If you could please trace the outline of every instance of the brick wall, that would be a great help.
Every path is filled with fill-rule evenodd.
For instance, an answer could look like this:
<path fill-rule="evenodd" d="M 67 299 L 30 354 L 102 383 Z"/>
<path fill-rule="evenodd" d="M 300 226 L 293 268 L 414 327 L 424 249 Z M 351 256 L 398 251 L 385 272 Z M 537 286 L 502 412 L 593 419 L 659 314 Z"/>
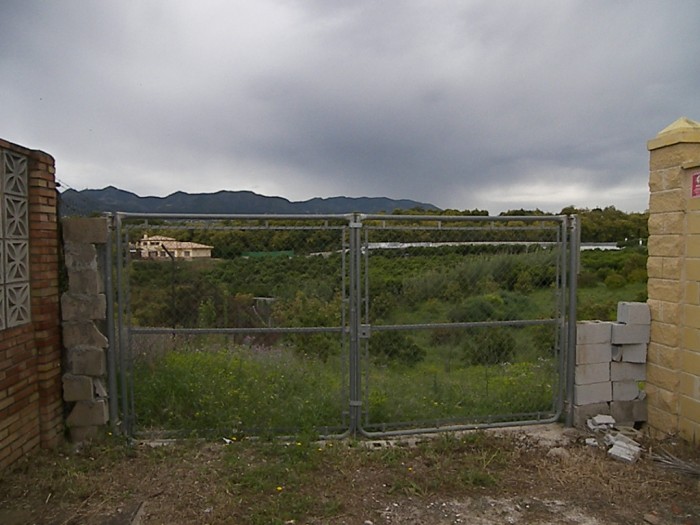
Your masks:
<path fill-rule="evenodd" d="M 679 434 L 692 443 L 700 443 L 700 123 L 682 117 L 663 130 L 647 144 L 650 152 L 649 250 L 648 269 L 648 302 L 651 312 L 651 339 L 648 352 L 647 385 L 649 426 L 658 434 Z"/>
<path fill-rule="evenodd" d="M 6 467 L 23 455 L 38 447 L 51 448 L 61 439 L 63 428 L 63 406 L 61 398 L 61 345 L 59 299 L 59 248 L 54 160 L 50 155 L 13 144 L 0 139 L 0 197 L 2 201 L 0 219 L 0 469 Z"/>

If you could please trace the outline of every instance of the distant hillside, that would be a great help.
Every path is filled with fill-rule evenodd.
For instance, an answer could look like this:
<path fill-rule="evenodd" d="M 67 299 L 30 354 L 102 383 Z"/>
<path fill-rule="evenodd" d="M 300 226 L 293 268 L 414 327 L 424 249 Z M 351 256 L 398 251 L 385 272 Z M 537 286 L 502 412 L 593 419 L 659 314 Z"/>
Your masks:
<path fill-rule="evenodd" d="M 147 213 L 198 213 L 221 214 L 337 214 L 354 212 L 367 213 L 391 212 L 397 209 L 409 209 L 440 210 L 432 204 L 403 199 L 397 200 L 381 197 L 369 197 L 351 198 L 347 197 L 315 198 L 305 201 L 293 202 L 281 197 L 272 197 L 260 195 L 249 191 L 221 191 L 214 193 L 191 194 L 183 192 L 177 192 L 165 197 L 141 197 L 133 193 L 110 186 L 103 189 L 95 190 L 90 189 L 78 191 L 70 189 L 61 194 L 61 215 L 86 215 L 113 211 Z"/>

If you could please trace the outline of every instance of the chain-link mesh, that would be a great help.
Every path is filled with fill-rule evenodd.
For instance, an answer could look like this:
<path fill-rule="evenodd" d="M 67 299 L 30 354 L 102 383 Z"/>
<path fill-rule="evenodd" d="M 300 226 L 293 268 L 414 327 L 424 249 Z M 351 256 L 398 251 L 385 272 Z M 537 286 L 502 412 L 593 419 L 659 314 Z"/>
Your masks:
<path fill-rule="evenodd" d="M 122 357 L 123 394 L 132 398 L 125 406 L 138 431 L 163 430 L 200 435 L 223 435 L 313 432 L 328 435 L 358 430 L 363 432 L 549 418 L 561 404 L 561 341 L 564 323 L 564 230 L 560 217 L 525 220 L 377 216 L 299 217 L 140 217 L 126 215 L 117 221 L 123 263 L 116 268 Z"/>
<path fill-rule="evenodd" d="M 562 223 L 546 220 L 526 222 L 503 219 L 477 222 L 419 221 L 404 217 L 395 220 L 365 221 L 366 322 L 373 332 L 367 341 L 364 364 L 364 431 L 370 432 L 554 418 L 560 402 L 561 356 L 558 343 L 563 329 Z"/>
<path fill-rule="evenodd" d="M 128 252 L 124 293 L 128 295 L 129 348 L 133 378 L 133 401 L 137 430 L 168 430 L 200 435 L 251 433 L 259 434 L 310 431 L 332 434 L 347 428 L 347 347 L 345 330 L 345 223 L 331 220 L 270 220 L 145 221 L 130 219 L 123 226 L 123 252 Z"/>

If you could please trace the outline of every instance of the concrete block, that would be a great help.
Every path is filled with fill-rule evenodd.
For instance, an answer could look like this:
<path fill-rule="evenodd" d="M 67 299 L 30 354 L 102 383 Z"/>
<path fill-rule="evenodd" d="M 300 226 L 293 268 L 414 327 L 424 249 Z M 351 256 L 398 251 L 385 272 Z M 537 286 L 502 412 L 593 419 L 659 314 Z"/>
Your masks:
<path fill-rule="evenodd" d="M 106 375 L 106 354 L 104 349 L 86 346 L 80 346 L 68 350 L 67 354 L 68 368 L 70 372 L 75 375 L 98 376 Z"/>
<path fill-rule="evenodd" d="M 78 427 L 99 426 L 108 423 L 108 406 L 106 400 L 101 399 L 93 401 L 77 401 L 66 420 L 66 423 L 69 428 Z"/>
<path fill-rule="evenodd" d="M 91 270 L 96 272 L 98 267 L 97 260 L 97 252 L 95 247 L 91 244 L 71 242 L 64 243 L 64 251 L 65 265 L 68 270 L 81 271 Z"/>
<path fill-rule="evenodd" d="M 576 365 L 575 370 L 575 384 L 582 385 L 605 382 L 606 381 L 610 381 L 610 362 L 606 363 L 599 363 Z"/>
<path fill-rule="evenodd" d="M 576 349 L 576 364 L 609 363 L 611 360 L 611 343 L 599 343 L 597 344 L 577 344 Z"/>
<path fill-rule="evenodd" d="M 583 321 L 576 324 L 577 335 L 576 344 L 589 345 L 603 343 L 610 343 L 611 339 L 611 331 L 613 323 L 609 322 L 593 321 Z"/>
<path fill-rule="evenodd" d="M 612 333 L 611 342 L 618 345 L 625 344 L 631 344 L 648 343 L 650 339 L 650 324 L 626 324 L 616 323 L 612 325 Z"/>
<path fill-rule="evenodd" d="M 618 440 L 608 451 L 608 455 L 613 458 L 628 463 L 633 463 L 637 461 L 641 454 L 641 448 L 637 446 L 627 444 Z"/>
<path fill-rule="evenodd" d="M 61 302 L 62 316 L 64 321 L 74 321 L 97 320 L 106 319 L 106 299 L 104 294 L 81 294 L 68 292 L 61 295 Z"/>
<path fill-rule="evenodd" d="M 642 381 L 646 380 L 646 364 L 622 362 L 613 362 L 610 366 L 610 381 Z"/>
<path fill-rule="evenodd" d="M 636 399 L 631 401 L 612 401 L 610 404 L 610 410 L 611 414 L 620 425 L 631 426 L 635 423 L 642 422 L 647 420 L 647 414 L 646 401 Z"/>
<path fill-rule="evenodd" d="M 62 378 L 63 388 L 63 399 L 68 402 L 77 401 L 90 401 L 94 400 L 94 387 L 92 378 L 88 376 L 69 374 L 64 374 Z"/>
<path fill-rule="evenodd" d="M 109 227 L 109 220 L 105 217 L 86 218 L 82 217 L 63 218 L 62 227 L 63 237 L 65 241 L 102 244 L 107 242 Z"/>
<path fill-rule="evenodd" d="M 631 401 L 639 398 L 640 392 L 637 381 L 614 381 L 611 383 L 612 387 L 612 401 Z"/>
<path fill-rule="evenodd" d="M 597 403 L 583 405 L 575 405 L 573 408 L 573 425 L 579 428 L 585 428 L 588 419 L 601 414 L 607 415 L 611 414 L 609 403 L 605 402 Z"/>
<path fill-rule="evenodd" d="M 645 303 L 637 302 L 619 302 L 617 309 L 617 319 L 618 323 L 631 324 L 649 324 L 651 321 L 649 306 Z"/>
<path fill-rule="evenodd" d="M 612 350 L 611 353 L 611 360 L 617 362 L 623 361 L 622 360 L 622 353 L 623 345 L 611 345 Z"/>
<path fill-rule="evenodd" d="M 644 343 L 635 344 L 623 345 L 620 346 L 622 357 L 622 361 L 630 363 L 646 363 L 647 355 L 648 345 Z"/>
<path fill-rule="evenodd" d="M 612 400 L 612 386 L 610 382 L 602 382 L 584 385 L 574 385 L 574 401 L 576 405 L 587 405 L 597 403 L 608 402 Z"/>
<path fill-rule="evenodd" d="M 84 321 L 82 322 L 67 322 L 63 323 L 63 339 L 64 347 L 68 349 L 79 346 L 89 346 L 103 348 L 108 348 L 108 339 L 98 329 L 92 321 Z"/>

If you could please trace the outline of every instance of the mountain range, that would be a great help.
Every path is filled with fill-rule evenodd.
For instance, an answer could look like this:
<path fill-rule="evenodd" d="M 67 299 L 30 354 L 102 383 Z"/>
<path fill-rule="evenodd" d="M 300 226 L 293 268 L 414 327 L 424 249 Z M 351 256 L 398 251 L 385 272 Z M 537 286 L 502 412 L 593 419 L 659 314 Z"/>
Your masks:
<path fill-rule="evenodd" d="M 163 213 L 254 214 L 341 214 L 354 212 L 367 213 L 393 212 L 398 209 L 440 210 L 435 205 L 405 199 L 392 199 L 384 197 L 345 197 L 315 198 L 304 201 L 293 201 L 280 197 L 265 196 L 249 191 L 221 191 L 214 193 L 188 193 L 179 191 L 164 197 L 149 196 L 145 197 L 111 186 L 102 189 L 66 190 L 60 194 L 61 215 L 87 215 L 106 212 Z"/>

